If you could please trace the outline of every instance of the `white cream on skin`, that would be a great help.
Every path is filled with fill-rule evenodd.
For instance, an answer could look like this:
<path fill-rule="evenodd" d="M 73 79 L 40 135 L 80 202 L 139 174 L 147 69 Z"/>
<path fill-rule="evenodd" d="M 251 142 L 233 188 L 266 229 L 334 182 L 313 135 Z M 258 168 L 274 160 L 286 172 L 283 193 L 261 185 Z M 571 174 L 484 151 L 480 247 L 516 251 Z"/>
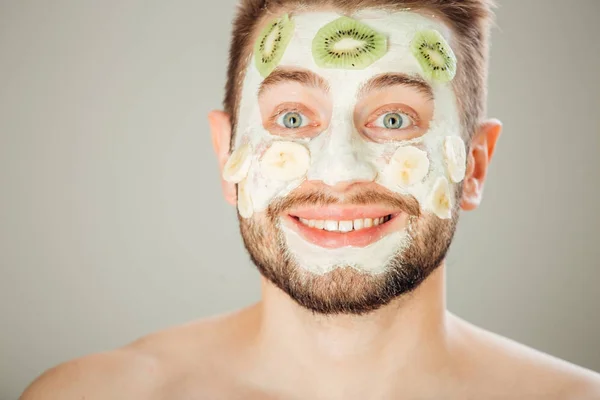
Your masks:
<path fill-rule="evenodd" d="M 460 136 L 459 114 L 451 84 L 428 81 L 434 93 L 434 113 L 427 132 L 420 137 L 407 141 L 380 143 L 369 141 L 355 129 L 353 116 L 359 88 L 372 77 L 387 72 L 396 72 L 423 77 L 421 68 L 410 49 L 411 40 L 418 31 L 432 28 L 448 38 L 448 29 L 440 22 L 416 13 L 406 11 L 393 13 L 375 10 L 363 10 L 351 16 L 388 37 L 388 52 L 380 59 L 362 70 L 323 69 L 314 64 L 311 48 L 313 39 L 320 28 L 342 15 L 335 13 L 301 13 L 292 15 L 295 26 L 294 34 L 279 65 L 311 70 L 325 79 L 331 88 L 329 94 L 333 107 L 328 128 L 312 139 L 289 139 L 273 135 L 263 127 L 257 96 L 263 78 L 254 65 L 253 58 L 249 61 L 243 85 L 236 133 L 235 148 L 243 144 L 251 144 L 254 151 L 247 178 L 246 188 L 255 212 L 264 211 L 273 199 L 285 196 L 307 179 L 321 181 L 331 186 L 341 182 L 354 180 L 373 181 L 396 193 L 414 196 L 419 202 L 422 212 L 433 211 L 430 201 L 432 188 L 438 178 L 448 176 L 443 151 L 446 136 Z M 326 273 L 339 265 L 349 265 L 364 272 L 380 273 L 389 259 L 409 245 L 410 237 L 406 230 L 390 234 L 364 248 L 345 247 L 337 249 L 325 249 L 307 242 L 294 231 L 281 225 L 288 247 L 301 267 L 318 274 Z M 310 167 L 305 177 L 286 182 L 268 179 L 261 174 L 260 157 L 272 142 L 278 140 L 294 141 L 305 144 L 310 152 L 311 160 Z M 416 144 L 428 153 L 430 164 L 429 172 L 423 181 L 402 189 L 386 175 L 386 168 L 397 147 Z"/>

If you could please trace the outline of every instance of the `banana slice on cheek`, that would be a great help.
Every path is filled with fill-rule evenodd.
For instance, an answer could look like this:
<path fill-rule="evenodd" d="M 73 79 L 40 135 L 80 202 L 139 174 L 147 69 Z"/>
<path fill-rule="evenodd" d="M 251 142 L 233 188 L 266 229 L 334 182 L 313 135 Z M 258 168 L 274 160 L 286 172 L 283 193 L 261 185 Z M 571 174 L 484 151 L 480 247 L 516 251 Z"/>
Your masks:
<path fill-rule="evenodd" d="M 262 156 L 260 160 L 261 173 L 267 178 L 279 181 L 289 181 L 297 179 L 305 175 L 309 169 L 310 163 L 310 154 L 308 150 L 304 145 L 295 142 L 277 141 L 272 143 Z"/>
<path fill-rule="evenodd" d="M 458 183 L 464 179 L 466 170 L 466 149 L 465 144 L 460 136 L 448 136 L 444 139 L 443 146 L 443 155 L 446 166 L 446 171 L 450 181 L 445 177 L 438 177 L 434 183 L 428 201 L 428 206 L 440 219 L 448 219 L 452 217 L 453 201 L 453 196 L 451 190 L 451 182 Z"/>
<path fill-rule="evenodd" d="M 452 215 L 452 197 L 448 180 L 444 177 L 438 177 L 433 186 L 429 199 L 429 207 L 440 219 L 449 219 Z"/>
<path fill-rule="evenodd" d="M 225 164 L 222 175 L 224 180 L 233 183 L 239 183 L 247 176 L 251 163 L 253 150 L 251 145 L 245 144 L 234 150 Z"/>
<path fill-rule="evenodd" d="M 237 199 L 238 213 L 244 218 L 250 218 L 253 214 L 253 205 L 251 197 L 248 191 L 248 183 L 250 179 L 248 175 L 252 160 L 253 153 L 253 149 L 251 145 L 245 144 L 234 150 L 224 166 L 222 175 L 223 179 L 229 182 L 238 184 Z"/>
<path fill-rule="evenodd" d="M 443 150 L 448 174 L 453 183 L 458 183 L 464 179 L 466 170 L 466 151 L 465 144 L 461 137 L 457 136 L 449 136 L 444 139 Z"/>
<path fill-rule="evenodd" d="M 428 156 L 426 152 L 413 146 L 404 146 L 397 149 L 391 159 L 386 171 L 392 182 L 398 186 L 405 189 L 423 180 L 429 171 L 430 164 Z"/>

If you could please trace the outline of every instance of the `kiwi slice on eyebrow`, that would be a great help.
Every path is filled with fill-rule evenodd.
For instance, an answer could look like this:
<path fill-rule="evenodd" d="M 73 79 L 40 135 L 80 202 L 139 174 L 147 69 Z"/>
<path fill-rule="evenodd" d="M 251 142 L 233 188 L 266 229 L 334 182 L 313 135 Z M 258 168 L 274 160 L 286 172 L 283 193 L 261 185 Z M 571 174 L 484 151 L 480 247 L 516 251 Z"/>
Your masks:
<path fill-rule="evenodd" d="M 295 26 L 287 13 L 281 17 L 270 21 L 267 25 L 261 32 L 254 46 L 255 64 L 262 77 L 267 77 L 275 68 L 281 60 L 287 46 L 292 38 Z"/>
<path fill-rule="evenodd" d="M 449 82 L 454 78 L 456 71 L 456 58 L 451 48 L 439 32 L 435 30 L 423 30 L 416 33 L 411 43 L 411 49 L 414 56 L 419 63 L 426 78 L 436 81 L 443 82 Z"/>
<path fill-rule="evenodd" d="M 320 28 L 312 42 L 312 52 L 315 63 L 320 67 L 325 68 L 352 69 L 363 69 L 379 59 L 387 52 L 387 38 L 382 34 L 374 30 L 368 26 L 356 20 L 346 17 L 341 17 Z"/>

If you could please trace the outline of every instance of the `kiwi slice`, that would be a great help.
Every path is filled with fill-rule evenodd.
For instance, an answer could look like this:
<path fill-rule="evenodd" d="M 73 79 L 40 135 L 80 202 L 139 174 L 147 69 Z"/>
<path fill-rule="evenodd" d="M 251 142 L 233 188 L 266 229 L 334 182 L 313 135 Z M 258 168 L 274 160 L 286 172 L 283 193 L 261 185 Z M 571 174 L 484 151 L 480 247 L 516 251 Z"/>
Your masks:
<path fill-rule="evenodd" d="M 439 32 L 435 30 L 423 30 L 416 33 L 411 43 L 411 49 L 414 55 L 421 67 L 426 78 L 442 82 L 449 82 L 454 78 L 456 71 L 456 58 L 451 48 Z"/>
<path fill-rule="evenodd" d="M 341 17 L 320 28 L 312 42 L 312 52 L 315 62 L 319 67 L 326 68 L 351 69 L 363 69 L 382 57 L 387 51 L 387 38 L 363 23 L 347 17 Z"/>
<path fill-rule="evenodd" d="M 270 21 L 262 31 L 254 46 L 255 63 L 258 70 L 263 77 L 267 77 L 273 71 L 280 61 L 293 35 L 294 29 L 294 22 L 290 19 L 288 13 L 281 17 Z"/>

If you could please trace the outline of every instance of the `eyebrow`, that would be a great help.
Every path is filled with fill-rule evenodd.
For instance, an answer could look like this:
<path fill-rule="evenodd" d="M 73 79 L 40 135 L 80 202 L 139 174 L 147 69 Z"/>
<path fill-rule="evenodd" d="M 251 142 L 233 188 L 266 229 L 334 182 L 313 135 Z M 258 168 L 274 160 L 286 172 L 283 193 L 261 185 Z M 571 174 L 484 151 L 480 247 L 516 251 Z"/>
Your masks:
<path fill-rule="evenodd" d="M 361 98 L 370 92 L 387 88 L 393 86 L 400 85 L 412 87 L 421 93 L 425 95 L 431 100 L 434 98 L 431 86 L 421 78 L 400 73 L 385 73 L 372 78 L 360 88 L 357 97 Z"/>
<path fill-rule="evenodd" d="M 329 86 L 326 81 L 322 77 L 311 71 L 302 69 L 297 69 L 286 67 L 278 67 L 266 77 L 260 85 L 258 92 L 259 97 L 267 89 L 282 83 L 291 82 L 295 82 L 308 87 L 318 88 L 325 92 L 329 92 Z"/>

